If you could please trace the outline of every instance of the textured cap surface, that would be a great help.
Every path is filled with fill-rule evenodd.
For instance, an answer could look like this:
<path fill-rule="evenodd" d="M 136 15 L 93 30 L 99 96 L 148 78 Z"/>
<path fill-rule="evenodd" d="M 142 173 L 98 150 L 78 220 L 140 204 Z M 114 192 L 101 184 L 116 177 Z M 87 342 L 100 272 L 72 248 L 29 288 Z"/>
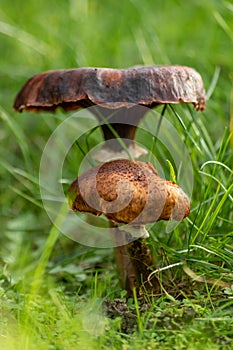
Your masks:
<path fill-rule="evenodd" d="M 195 109 L 200 110 L 204 110 L 206 100 L 204 87 L 201 76 L 194 69 L 183 66 L 139 66 L 126 69 L 94 68 L 82 68 L 63 70 L 53 70 L 36 75 L 27 81 L 16 97 L 14 105 L 15 110 L 20 111 L 25 110 L 38 111 L 43 110 L 54 111 L 57 107 L 62 107 L 65 111 L 77 109 L 97 104 L 110 109 L 125 107 L 129 107 L 136 104 L 146 106 L 150 108 L 158 104 L 187 102 L 194 104 Z"/>
<path fill-rule="evenodd" d="M 146 224 L 162 220 L 169 220 L 173 219 L 179 221 L 186 217 L 189 213 L 190 209 L 190 204 L 187 196 L 180 187 L 172 182 L 160 178 L 156 171 L 150 163 L 135 161 L 125 160 L 112 161 L 92 168 L 84 173 L 73 182 L 69 189 L 68 194 L 71 210 L 90 213 L 97 215 L 104 215 L 111 220 L 120 223 Z"/>

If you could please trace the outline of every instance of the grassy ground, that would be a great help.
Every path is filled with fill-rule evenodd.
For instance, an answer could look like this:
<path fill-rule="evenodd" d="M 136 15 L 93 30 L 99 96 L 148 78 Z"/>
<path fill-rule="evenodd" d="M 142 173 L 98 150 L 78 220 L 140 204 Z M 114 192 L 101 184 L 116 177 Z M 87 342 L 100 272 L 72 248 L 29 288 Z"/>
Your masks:
<path fill-rule="evenodd" d="M 1 0 L 0 13 L 0 164 L 1 217 L 0 284 L 0 346 L 0 350 L 96 349 L 233 349 L 233 260 L 232 149 L 233 145 L 231 112 L 233 113 L 232 67 L 233 45 L 233 7 L 231 1 L 178 1 L 99 1 L 93 0 L 37 1 Z M 175 127 L 189 152 L 193 171 L 192 211 L 188 219 L 171 232 L 167 233 L 167 226 L 162 222 L 151 227 L 149 243 L 156 259 L 162 292 L 148 304 L 141 304 L 136 299 L 125 302 L 125 293 L 121 289 L 112 248 L 101 249 L 78 244 L 60 233 L 56 226 L 49 219 L 43 207 L 39 185 L 39 168 L 41 156 L 49 136 L 66 117 L 60 112 L 54 115 L 25 113 L 18 115 L 12 109 L 14 97 L 27 78 L 43 70 L 87 66 L 126 67 L 140 64 L 181 64 L 194 67 L 202 74 L 208 97 L 207 107 L 205 113 L 195 113 L 185 106 L 167 109 L 166 117 Z M 68 157 L 63 177 L 71 181 L 76 175 L 77 167 L 82 158 L 77 148 L 74 157 Z M 162 147 L 157 150 L 167 178 L 170 170 L 164 159 L 170 157 Z M 151 149 L 151 141 L 146 133 L 138 132 L 137 139 Z M 98 133 L 92 137 L 94 142 L 98 142 L 102 136 Z"/>

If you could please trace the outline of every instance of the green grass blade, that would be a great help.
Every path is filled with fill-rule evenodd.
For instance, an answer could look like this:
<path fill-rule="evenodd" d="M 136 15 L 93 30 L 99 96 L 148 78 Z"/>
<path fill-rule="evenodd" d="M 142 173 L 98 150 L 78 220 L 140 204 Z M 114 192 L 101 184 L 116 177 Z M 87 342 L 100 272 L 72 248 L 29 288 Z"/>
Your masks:
<path fill-rule="evenodd" d="M 42 209 L 44 209 L 44 206 L 41 204 L 42 203 L 37 201 L 34 199 L 35 198 L 24 193 L 18 189 L 12 186 L 9 187 L 18 195 L 25 199 L 29 202 Z"/>
<path fill-rule="evenodd" d="M 133 158 L 124 142 L 120 137 L 118 133 L 116 131 L 112 126 L 109 122 L 108 124 L 108 119 L 110 119 L 113 114 L 114 116 L 114 112 L 107 118 L 103 117 L 103 116 L 99 111 L 97 107 L 96 110 L 99 116 L 102 120 L 107 126 L 111 132 L 117 140 L 121 146 L 122 148 L 126 153 L 129 159 L 133 161 Z"/>
<path fill-rule="evenodd" d="M 215 69 L 212 79 L 212 80 L 209 87 L 207 92 L 206 93 L 206 99 L 209 100 L 216 87 L 217 83 L 218 82 L 221 70 L 222 69 L 218 66 L 216 66 Z"/>
<path fill-rule="evenodd" d="M 231 185 L 225 193 L 220 201 L 217 206 L 213 213 L 211 215 L 210 220 L 209 220 L 207 225 L 206 226 L 205 235 L 204 233 L 203 239 L 205 239 L 213 225 L 215 220 L 216 220 L 218 214 L 222 208 L 227 199 L 230 195 L 231 192 L 233 188 L 233 182 Z M 232 197 L 231 198 L 232 200 Z"/>
<path fill-rule="evenodd" d="M 218 11 L 216 11 L 213 13 L 214 17 L 219 25 L 224 31 L 233 42 L 233 32 L 229 25 L 227 23 Z"/>
<path fill-rule="evenodd" d="M 37 37 L 35 37 L 32 35 L 23 30 L 18 27 L 2 21 L 0 21 L 0 33 L 4 34 L 13 38 L 19 41 L 24 45 L 28 46 L 31 49 L 43 55 L 49 54 L 50 50 L 50 46 L 41 40 Z"/>
<path fill-rule="evenodd" d="M 64 219 L 64 215 L 67 211 L 67 203 L 65 203 L 61 205 L 60 211 L 57 216 L 56 220 L 55 220 L 51 229 L 48 235 L 48 237 L 45 243 L 44 248 L 39 261 L 34 275 L 30 293 L 32 296 L 36 294 L 39 290 L 42 283 L 42 280 L 44 276 L 46 267 L 48 263 L 50 257 L 55 244 L 60 236 L 60 232 L 58 228 L 62 226 L 61 225 Z"/>
<path fill-rule="evenodd" d="M 181 117 L 174 108 L 171 104 L 169 106 L 172 111 L 172 112 L 176 117 L 180 123 L 185 132 L 186 136 L 191 140 L 193 144 L 200 153 L 202 153 L 202 151 L 198 144 L 197 143 L 194 139 L 191 134 L 188 130 L 184 122 Z"/>
<path fill-rule="evenodd" d="M 30 160 L 30 152 L 28 144 L 26 140 L 26 138 L 21 128 L 16 121 L 16 120 L 11 119 L 9 115 L 4 110 L 1 106 L 0 109 L 0 117 L 5 124 L 6 124 L 13 134 L 18 142 L 20 148 L 24 157 L 27 168 L 30 173 L 30 168 L 29 164 L 31 163 Z"/>
<path fill-rule="evenodd" d="M 194 236 L 191 241 L 191 245 L 193 245 L 196 241 L 197 238 L 202 230 L 203 229 L 203 230 L 204 236 L 206 236 L 205 234 L 206 230 L 202 228 L 204 228 L 204 227 L 208 218 L 213 214 L 211 214 L 218 197 L 220 189 L 220 185 L 217 186 L 216 191 L 213 199 L 211 204 L 210 205 L 199 227 L 198 226 L 198 230 Z"/>

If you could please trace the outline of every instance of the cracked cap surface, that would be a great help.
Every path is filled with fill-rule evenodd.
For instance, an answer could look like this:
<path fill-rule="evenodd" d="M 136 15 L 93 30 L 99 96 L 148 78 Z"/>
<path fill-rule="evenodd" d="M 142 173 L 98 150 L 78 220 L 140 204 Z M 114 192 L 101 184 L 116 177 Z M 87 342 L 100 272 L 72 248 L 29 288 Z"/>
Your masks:
<path fill-rule="evenodd" d="M 202 79 L 199 73 L 192 68 L 181 66 L 139 66 L 126 69 L 94 68 L 83 68 L 60 70 L 53 70 L 38 74 L 29 79 L 22 88 L 16 97 L 13 108 L 17 111 L 29 110 L 30 111 L 42 111 L 40 110 L 54 111 L 59 107 L 63 108 L 65 111 L 78 109 L 94 105 L 98 105 L 111 109 L 141 105 L 151 108 L 160 104 L 185 102 L 194 104 L 195 109 L 200 110 L 204 110 L 206 101 L 205 92 Z"/>

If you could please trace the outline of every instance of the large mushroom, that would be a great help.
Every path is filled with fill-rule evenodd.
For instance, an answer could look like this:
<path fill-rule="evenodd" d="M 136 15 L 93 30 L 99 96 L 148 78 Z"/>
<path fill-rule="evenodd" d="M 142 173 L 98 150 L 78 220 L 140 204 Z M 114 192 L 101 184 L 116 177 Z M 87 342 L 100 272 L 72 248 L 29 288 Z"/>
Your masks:
<path fill-rule="evenodd" d="M 147 280 L 152 268 L 153 262 L 149 249 L 145 243 L 146 234 L 146 230 L 141 228 L 146 224 L 152 223 L 162 220 L 174 220 L 181 221 L 189 214 L 190 208 L 189 200 L 187 196 L 180 187 L 172 182 L 160 178 L 157 172 L 150 163 L 135 161 L 125 160 L 119 160 L 111 161 L 90 169 L 77 178 L 70 186 L 68 191 L 69 201 L 72 210 L 97 215 L 104 215 L 116 225 L 123 224 L 127 225 L 126 231 L 130 231 L 132 236 L 136 234 L 136 238 L 130 238 L 125 251 L 123 258 L 129 258 L 129 264 L 124 264 L 126 271 L 121 271 L 121 278 L 128 293 L 128 297 L 131 293 L 135 286 L 140 294 L 140 287 L 147 283 L 147 288 L 154 292 L 157 283 L 154 279 L 149 288 Z M 119 229 L 117 240 L 121 243 L 122 235 Z M 127 274 L 128 281 L 124 281 L 124 274 Z"/>
<path fill-rule="evenodd" d="M 63 70 L 54 70 L 35 75 L 27 81 L 15 99 L 14 108 L 18 111 L 54 111 L 60 107 L 67 111 L 93 106 L 97 106 L 92 111 L 100 121 L 105 139 L 113 142 L 107 142 L 108 154 L 105 150 L 96 154 L 96 159 L 102 161 L 111 160 L 116 152 L 118 157 L 122 157 L 122 143 L 117 142 L 116 135 L 123 139 L 132 154 L 133 159 L 138 157 L 145 152 L 133 142 L 138 123 L 148 109 L 136 107 L 140 105 L 151 108 L 161 104 L 176 104 L 182 102 L 193 103 L 196 110 L 203 110 L 205 106 L 205 92 L 200 74 L 191 68 L 183 66 L 138 66 L 125 69 L 95 68 L 82 68 Z"/>

